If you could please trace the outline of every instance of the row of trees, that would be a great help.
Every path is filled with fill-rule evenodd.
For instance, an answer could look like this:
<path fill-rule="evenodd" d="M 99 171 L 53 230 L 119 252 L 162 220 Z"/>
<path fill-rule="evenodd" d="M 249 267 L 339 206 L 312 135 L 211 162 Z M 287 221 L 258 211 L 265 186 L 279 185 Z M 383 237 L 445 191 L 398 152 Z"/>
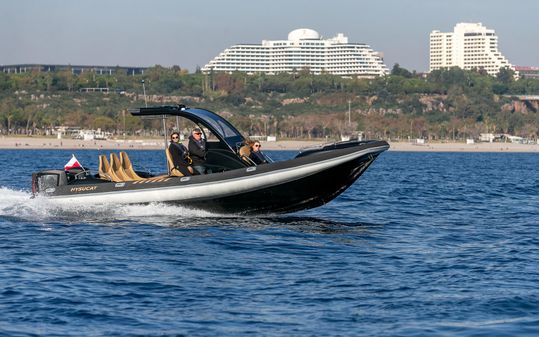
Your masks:
<path fill-rule="evenodd" d="M 273 134 L 281 137 L 334 138 L 344 133 L 361 130 L 369 137 L 384 138 L 416 138 L 453 139 L 478 136 L 479 132 L 505 132 L 533 138 L 539 133 L 539 116 L 536 103 L 516 101 L 511 95 L 528 95 L 539 94 L 539 79 L 515 79 L 512 70 L 502 69 L 495 78 L 480 70 L 467 71 L 455 68 L 434 71 L 426 75 L 413 73 L 396 64 L 389 76 L 372 79 L 345 78 L 327 74 L 313 75 L 306 69 L 294 74 L 280 74 L 274 75 L 234 73 L 189 73 L 176 66 L 171 68 L 157 66 L 149 68 L 144 75 L 130 76 L 118 69 L 114 75 L 99 75 L 88 71 L 77 76 L 68 69 L 56 72 L 37 72 L 14 74 L 0 73 L 0 133 L 41 133 L 60 125 L 100 128 L 112 132 L 133 134 L 144 129 L 158 128 L 158 124 L 150 121 L 142 121 L 125 114 L 125 108 L 143 105 L 142 84 L 143 79 L 149 104 L 184 104 L 202 106 L 224 114 L 246 134 Z M 84 93 L 83 88 L 110 88 L 110 93 Z"/>

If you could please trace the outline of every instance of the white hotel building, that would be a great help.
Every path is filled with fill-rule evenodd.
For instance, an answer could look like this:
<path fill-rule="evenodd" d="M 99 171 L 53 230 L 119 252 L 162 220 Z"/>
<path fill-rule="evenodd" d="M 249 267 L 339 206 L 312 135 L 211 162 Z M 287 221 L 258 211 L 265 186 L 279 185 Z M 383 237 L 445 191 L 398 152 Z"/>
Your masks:
<path fill-rule="evenodd" d="M 325 73 L 344 76 L 353 76 L 371 78 L 388 74 L 389 72 L 380 54 L 372 50 L 370 46 L 362 43 L 349 43 L 348 38 L 341 33 L 332 38 L 323 39 L 318 32 L 310 29 L 296 29 L 288 34 L 288 40 L 263 41 L 259 44 L 238 44 L 226 49 L 202 68 L 202 72 L 207 73 L 211 71 L 220 72 L 232 72 L 237 71 L 251 73 L 264 73 L 268 74 L 291 73 L 305 69 L 309 69 L 311 73 L 318 74 Z"/>
<path fill-rule="evenodd" d="M 456 66 L 468 70 L 475 68 L 479 69 L 483 68 L 491 75 L 496 75 L 500 69 L 506 67 L 514 70 L 514 68 L 500 52 L 498 49 L 498 39 L 494 30 L 485 28 L 481 23 L 458 23 L 454 28 L 453 32 L 445 33 L 435 30 L 430 33 L 430 54 L 429 71 Z"/>

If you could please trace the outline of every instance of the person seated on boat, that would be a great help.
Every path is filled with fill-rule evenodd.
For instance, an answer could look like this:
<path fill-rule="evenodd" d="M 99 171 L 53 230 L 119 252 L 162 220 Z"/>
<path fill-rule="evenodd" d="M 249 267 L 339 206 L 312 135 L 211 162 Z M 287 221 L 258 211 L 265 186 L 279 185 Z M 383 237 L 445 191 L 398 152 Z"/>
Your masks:
<path fill-rule="evenodd" d="M 199 174 L 203 174 L 212 173 L 211 169 L 208 169 L 205 165 L 207 151 L 206 140 L 202 136 L 202 132 L 200 128 L 194 128 L 189 138 L 188 146 L 189 154 L 192 160 L 192 166 Z"/>
<path fill-rule="evenodd" d="M 251 152 L 249 156 L 249 157 L 256 165 L 264 164 L 268 163 L 268 161 L 264 154 L 262 153 L 261 148 L 261 144 L 259 141 L 255 141 L 250 144 Z"/>
<path fill-rule="evenodd" d="M 179 133 L 174 131 L 171 135 L 171 139 L 169 147 L 169 151 L 172 158 L 173 163 L 174 167 L 178 170 L 185 176 L 190 176 L 194 174 L 193 166 L 192 168 L 188 154 L 188 150 L 180 141 Z"/>

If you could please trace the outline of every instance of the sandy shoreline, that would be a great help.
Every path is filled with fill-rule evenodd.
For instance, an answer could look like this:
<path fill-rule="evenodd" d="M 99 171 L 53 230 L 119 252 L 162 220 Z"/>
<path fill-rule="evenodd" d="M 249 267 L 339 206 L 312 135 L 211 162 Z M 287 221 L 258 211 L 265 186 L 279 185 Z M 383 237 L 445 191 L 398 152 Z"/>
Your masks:
<path fill-rule="evenodd" d="M 127 139 L 93 140 L 89 141 L 72 139 L 61 139 L 41 137 L 14 137 L 0 136 L 0 149 L 96 149 L 119 150 L 143 150 L 164 149 L 164 139 Z M 268 142 L 262 142 L 263 149 L 270 150 L 298 150 L 301 148 L 321 144 L 321 141 L 306 141 L 284 140 L 286 141 Z M 188 144 L 185 140 L 183 144 Z"/>
<path fill-rule="evenodd" d="M 400 142 L 390 142 L 390 151 L 422 152 L 539 152 L 539 144 L 528 144 L 506 143 L 497 142 L 491 143 L 476 143 L 472 144 L 458 143 L 431 143 L 419 144 Z"/>
<path fill-rule="evenodd" d="M 0 149 L 96 149 L 119 150 L 146 150 L 161 149 L 164 147 L 164 139 L 148 139 L 138 140 L 133 139 L 105 140 L 96 140 L 89 141 L 70 139 L 62 139 L 39 137 L 16 137 L 0 136 Z M 472 144 L 456 143 L 435 143 L 415 144 L 407 142 L 390 142 L 390 151 L 423 152 L 539 152 L 539 144 L 490 143 L 476 143 Z M 298 150 L 305 147 L 321 144 L 325 142 L 318 141 L 284 140 L 275 142 L 262 142 L 263 149 L 270 150 Z"/>

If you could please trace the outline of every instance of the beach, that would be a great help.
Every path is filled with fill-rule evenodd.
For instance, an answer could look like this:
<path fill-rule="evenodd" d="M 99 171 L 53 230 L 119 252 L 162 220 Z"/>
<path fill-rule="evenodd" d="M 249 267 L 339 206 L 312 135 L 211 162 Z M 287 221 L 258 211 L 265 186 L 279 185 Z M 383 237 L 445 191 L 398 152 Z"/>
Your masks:
<path fill-rule="evenodd" d="M 0 149 L 96 149 L 119 150 L 144 150 L 163 149 L 165 142 L 164 138 L 140 139 L 124 139 L 92 140 L 70 139 L 60 139 L 49 137 L 30 137 L 22 136 L 18 137 L 6 136 L 0 136 Z M 281 141 L 262 142 L 263 149 L 268 150 L 298 150 L 305 147 L 323 144 L 322 141 L 283 140 Z M 187 139 L 182 142 L 187 145 Z"/>
<path fill-rule="evenodd" d="M 164 146 L 164 139 L 153 138 L 151 139 L 119 139 L 97 140 L 61 139 L 46 137 L 16 136 L 0 136 L 0 149 L 96 149 L 119 150 L 145 150 L 162 149 Z M 490 143 L 485 142 L 469 144 L 454 142 L 427 142 L 423 144 L 419 144 L 407 142 L 389 142 L 391 151 L 416 152 L 539 152 L 539 144 L 525 144 L 496 142 Z M 263 149 L 268 150 L 287 150 L 296 151 L 302 148 L 324 144 L 326 141 L 316 140 L 279 140 L 281 141 L 262 142 Z"/>
<path fill-rule="evenodd" d="M 406 142 L 389 142 L 390 146 L 390 151 L 421 152 L 539 152 L 539 144 L 524 144 L 504 142 L 483 142 L 468 144 L 464 143 L 450 142 L 444 143 L 436 142 L 421 144 Z"/>

